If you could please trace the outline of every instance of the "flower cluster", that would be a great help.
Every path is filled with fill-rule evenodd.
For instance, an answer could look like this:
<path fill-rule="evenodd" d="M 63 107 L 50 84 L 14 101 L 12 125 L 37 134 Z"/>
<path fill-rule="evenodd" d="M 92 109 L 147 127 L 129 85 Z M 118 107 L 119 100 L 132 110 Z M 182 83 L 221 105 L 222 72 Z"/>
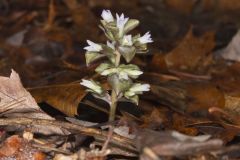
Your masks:
<path fill-rule="evenodd" d="M 100 28 L 103 30 L 108 40 L 105 44 L 95 43 L 87 39 L 88 46 L 85 47 L 86 52 L 85 56 L 87 65 L 98 59 L 103 58 L 108 59 L 98 66 L 95 71 L 101 75 L 108 77 L 108 81 L 112 89 L 112 95 L 108 102 L 111 105 L 120 99 L 124 98 L 138 104 L 138 95 L 143 93 L 145 91 L 149 91 L 150 87 L 148 84 L 133 83 L 133 79 L 139 78 L 139 76 L 143 73 L 137 65 L 131 64 L 120 64 L 121 58 L 122 56 L 126 63 L 129 63 L 134 57 L 138 53 L 147 53 L 147 43 L 152 43 L 153 41 L 149 32 L 148 32 L 141 36 L 140 34 L 134 35 L 134 36 L 128 33 L 139 25 L 139 21 L 135 19 L 130 19 L 122 14 L 116 14 L 116 17 L 113 16 L 110 10 L 103 10 L 101 15 L 102 17 Z M 94 81 L 83 80 L 80 84 L 88 88 L 88 91 L 92 92 L 95 96 L 100 98 L 105 99 L 104 96 L 110 97 L 107 93 L 99 83 Z"/>

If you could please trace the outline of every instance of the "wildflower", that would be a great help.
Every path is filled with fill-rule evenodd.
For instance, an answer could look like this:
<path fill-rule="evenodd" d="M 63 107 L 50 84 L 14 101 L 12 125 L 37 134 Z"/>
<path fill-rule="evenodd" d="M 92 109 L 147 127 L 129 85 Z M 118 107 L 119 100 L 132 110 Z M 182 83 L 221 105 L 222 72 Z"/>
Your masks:
<path fill-rule="evenodd" d="M 138 67 L 134 65 L 120 65 L 119 67 L 115 67 L 113 68 L 108 64 L 104 63 L 102 64 L 97 68 L 96 69 L 97 72 L 104 76 L 113 74 L 117 74 L 119 77 L 119 79 L 123 79 L 127 80 L 130 78 L 128 77 L 135 78 L 136 78 L 144 72 L 140 71 Z"/>
<path fill-rule="evenodd" d="M 107 42 L 107 46 L 112 49 L 115 50 L 115 43 L 113 41 L 112 43 L 108 41 Z"/>
<path fill-rule="evenodd" d="M 124 27 L 127 22 L 129 20 L 128 16 L 127 18 L 124 18 L 124 14 L 120 14 L 122 15 L 120 17 L 117 13 L 116 15 L 117 19 L 117 27 L 119 30 L 119 34 L 122 35 L 123 33 Z"/>
<path fill-rule="evenodd" d="M 145 91 L 149 91 L 150 89 L 150 85 L 148 84 L 143 84 L 137 83 L 133 85 L 125 94 L 125 95 L 129 97 L 133 96 L 137 94 L 140 94 Z"/>
<path fill-rule="evenodd" d="M 135 77 L 140 75 L 144 73 L 143 72 L 139 70 L 138 70 L 124 69 L 126 70 L 122 70 L 126 73 L 128 73 L 126 74 L 132 77 Z"/>
<path fill-rule="evenodd" d="M 152 43 L 153 41 L 149 32 L 148 32 L 146 33 L 142 36 L 143 37 L 138 38 L 138 40 L 141 44 Z"/>
<path fill-rule="evenodd" d="M 87 40 L 87 42 L 89 46 L 84 47 L 85 50 L 92 52 L 98 52 L 102 50 L 102 46 L 93 42 L 89 40 Z"/>
<path fill-rule="evenodd" d="M 123 41 L 122 44 L 128 46 L 132 46 L 133 42 L 132 44 L 132 35 L 126 35 L 123 37 Z"/>
<path fill-rule="evenodd" d="M 90 89 L 90 90 L 99 94 L 102 94 L 103 91 L 101 86 L 99 86 L 96 82 L 83 79 L 82 78 L 82 82 L 80 84 Z"/>
<path fill-rule="evenodd" d="M 107 23 L 115 21 L 114 20 L 114 19 L 110 10 L 103 10 L 101 15 L 104 21 L 108 22 Z"/>

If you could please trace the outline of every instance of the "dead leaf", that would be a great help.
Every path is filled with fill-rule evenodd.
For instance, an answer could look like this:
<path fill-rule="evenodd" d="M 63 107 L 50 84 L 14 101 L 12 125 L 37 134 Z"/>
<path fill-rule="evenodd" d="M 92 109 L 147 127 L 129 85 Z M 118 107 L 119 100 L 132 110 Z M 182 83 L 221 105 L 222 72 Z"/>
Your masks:
<path fill-rule="evenodd" d="M 216 52 L 215 54 L 218 54 L 224 58 L 224 59 L 234 61 L 238 61 L 239 63 L 240 59 L 240 45 L 239 47 L 240 39 L 240 30 L 239 30 L 232 39 L 231 41 L 226 48 L 223 49 Z"/>
<path fill-rule="evenodd" d="M 192 71 L 196 72 L 196 69 L 202 65 L 200 64 L 201 60 L 206 59 L 206 57 L 212 50 L 215 46 L 214 35 L 216 34 L 212 32 L 208 32 L 201 36 L 202 37 L 197 37 L 193 35 L 192 29 L 191 28 L 184 38 L 175 49 L 174 49 L 169 53 L 167 54 L 165 58 L 167 66 L 171 69 Z"/>
<path fill-rule="evenodd" d="M 174 10 L 184 14 L 188 15 L 192 12 L 195 2 L 194 0 L 187 1 L 189 2 L 187 4 L 185 0 L 168 0 L 163 2 L 167 3 L 166 4 L 168 8 L 169 7 Z"/>
<path fill-rule="evenodd" d="M 225 95 L 225 103 L 224 110 L 225 110 L 232 114 L 236 116 L 240 116 L 240 97 L 236 96 Z"/>
<path fill-rule="evenodd" d="M 143 125 L 140 127 L 155 129 L 161 128 L 161 126 L 168 122 L 167 118 L 168 110 L 163 108 L 163 109 L 158 108 L 154 108 L 151 112 L 150 114 L 146 114 L 141 117 L 142 121 L 143 121 Z"/>
<path fill-rule="evenodd" d="M 12 72 L 9 78 L 7 77 L 0 77 L 0 81 L 1 85 L 0 88 L 0 99 L 1 97 L 0 106 L 0 115 L 3 116 L 14 117 L 12 116 L 19 117 L 36 118 L 45 119 L 49 119 L 53 120 L 53 118 L 49 116 L 41 110 L 33 98 L 30 94 L 22 85 L 19 76 L 16 72 L 12 70 Z M 23 113 L 26 112 L 28 113 Z"/>
<path fill-rule="evenodd" d="M 196 136 L 199 132 L 198 129 L 192 127 L 188 127 L 188 124 L 190 124 L 194 122 L 194 119 L 186 117 L 186 116 L 175 113 L 172 116 L 172 125 L 169 126 L 171 130 L 172 129 L 178 131 L 184 134 L 192 136 Z"/>
<path fill-rule="evenodd" d="M 200 116 L 206 116 L 210 107 L 213 107 L 224 108 L 225 102 L 224 93 L 220 90 L 216 88 L 213 84 L 209 83 L 205 83 L 201 82 L 202 83 L 194 83 L 187 85 L 187 88 L 188 96 L 192 98 L 188 104 L 187 111 L 189 113 L 196 113 Z"/>
<path fill-rule="evenodd" d="M 19 76 L 16 72 L 12 70 L 10 77 L 0 77 L 0 84 L 1 82 L 0 91 L 0 116 L 11 117 L 15 117 L 13 118 L 20 117 L 31 118 L 38 119 L 42 119 L 53 120 L 55 119 L 51 117 L 42 111 L 34 99 L 31 95 L 22 85 Z M 63 130 L 59 128 L 48 126 L 34 126 L 37 128 L 33 128 L 33 130 L 39 133 L 48 134 L 58 133 L 59 134 L 63 134 Z M 13 126 L 9 126 L 9 130 L 11 127 Z"/>
<path fill-rule="evenodd" d="M 28 142 L 16 135 L 15 135 L 6 139 L 2 144 L 0 148 L 0 159 L 8 159 L 27 160 L 42 160 L 46 159 L 45 154 L 44 154 L 41 152 L 40 152 L 35 148 Z"/>
<path fill-rule="evenodd" d="M 159 132 L 147 130 L 140 130 L 136 142 L 137 146 L 140 150 L 145 148 L 146 147 L 150 148 L 152 151 L 158 155 L 165 156 L 190 155 L 198 153 L 201 151 L 206 153 L 210 151 L 211 150 L 217 149 L 221 147 L 223 143 L 220 139 L 210 139 L 211 136 L 207 135 L 197 136 L 188 136 L 175 131 L 171 131 Z"/>
<path fill-rule="evenodd" d="M 87 92 L 86 93 L 85 88 L 78 83 L 69 83 L 71 84 L 56 85 L 40 87 L 29 89 L 30 92 L 36 100 L 38 102 L 45 102 L 64 113 L 69 116 L 72 116 L 77 115 L 78 105 L 82 99 L 83 99 Z"/>

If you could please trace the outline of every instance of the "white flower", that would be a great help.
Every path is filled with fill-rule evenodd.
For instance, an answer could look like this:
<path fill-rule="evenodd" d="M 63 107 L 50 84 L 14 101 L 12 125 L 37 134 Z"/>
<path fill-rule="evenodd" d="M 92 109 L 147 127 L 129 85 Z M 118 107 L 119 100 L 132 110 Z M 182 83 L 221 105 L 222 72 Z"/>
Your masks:
<path fill-rule="evenodd" d="M 138 83 L 134 85 L 130 88 L 130 91 L 134 92 L 138 92 L 149 91 L 150 89 L 150 85 L 148 84 L 142 84 Z"/>
<path fill-rule="evenodd" d="M 129 78 L 128 79 L 128 74 L 125 72 L 120 72 L 119 75 L 119 79 L 123 79 L 128 80 Z"/>
<path fill-rule="evenodd" d="M 123 79 L 128 80 L 130 75 L 131 78 L 132 77 L 136 77 L 142 74 L 143 72 L 142 71 L 134 70 L 121 70 L 123 71 L 119 71 L 119 79 Z"/>
<path fill-rule="evenodd" d="M 141 44 L 152 43 L 153 41 L 149 32 L 148 32 L 146 33 L 142 36 L 143 37 L 138 38 L 138 40 Z"/>
<path fill-rule="evenodd" d="M 128 69 L 124 70 L 124 73 L 125 71 L 128 75 L 133 76 L 138 76 L 142 74 L 143 74 L 143 72 L 139 70 L 126 70 Z"/>
<path fill-rule="evenodd" d="M 110 74 L 117 73 L 118 73 L 118 68 L 109 68 L 111 69 L 107 69 L 102 72 L 101 75 L 105 76 Z"/>
<path fill-rule="evenodd" d="M 108 22 L 107 23 L 115 21 L 114 20 L 114 19 L 110 10 L 103 10 L 101 15 L 104 21 Z"/>
<path fill-rule="evenodd" d="M 135 84 L 124 94 L 130 97 L 136 95 L 136 94 L 140 94 L 145 91 L 149 91 L 150 89 L 150 85 L 148 84 L 143 84 L 137 83 Z"/>
<path fill-rule="evenodd" d="M 101 87 L 102 86 L 99 86 L 96 82 L 83 79 L 82 78 L 82 82 L 80 84 L 86 87 L 99 94 L 101 94 L 103 91 Z"/>
<path fill-rule="evenodd" d="M 107 69 L 102 72 L 101 75 L 106 76 L 106 75 L 115 74 L 115 73 L 118 74 L 119 78 L 119 79 L 123 79 L 128 80 L 130 76 L 131 77 L 137 77 L 143 73 L 142 71 L 134 69 L 118 68 L 114 68 L 116 67 L 108 69 Z"/>
<path fill-rule="evenodd" d="M 120 35 L 124 34 L 123 33 L 123 30 L 125 25 L 129 19 L 128 17 L 126 18 L 124 18 L 124 14 L 122 13 L 120 17 L 117 13 L 116 15 L 117 21 L 117 27 L 119 30 Z"/>
<path fill-rule="evenodd" d="M 123 38 L 122 45 L 131 46 L 132 46 L 133 42 L 132 41 L 132 35 L 125 35 Z"/>
<path fill-rule="evenodd" d="M 108 41 L 107 42 L 107 46 L 114 50 L 115 50 L 115 42 L 112 42 L 112 43 Z"/>
<path fill-rule="evenodd" d="M 84 47 L 85 50 L 92 52 L 98 52 L 102 50 L 102 46 L 93 42 L 89 40 L 87 40 L 87 42 L 89 46 Z"/>

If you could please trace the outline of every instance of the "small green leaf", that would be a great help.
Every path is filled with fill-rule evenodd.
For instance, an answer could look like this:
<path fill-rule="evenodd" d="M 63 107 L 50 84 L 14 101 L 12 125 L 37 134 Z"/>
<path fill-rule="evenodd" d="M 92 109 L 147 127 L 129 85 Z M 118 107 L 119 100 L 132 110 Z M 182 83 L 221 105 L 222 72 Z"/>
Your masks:
<path fill-rule="evenodd" d="M 95 70 L 96 72 L 100 74 L 104 71 L 110 68 L 111 68 L 112 65 L 108 63 L 103 63 L 99 65 Z"/>
<path fill-rule="evenodd" d="M 135 19 L 129 19 L 131 20 L 127 20 L 129 21 L 125 24 L 124 31 L 125 34 L 130 31 L 137 27 L 139 25 L 139 21 Z"/>
<path fill-rule="evenodd" d="M 130 97 L 127 98 L 126 96 L 126 98 L 137 105 L 138 105 L 139 100 L 139 96 L 137 95 Z"/>
<path fill-rule="evenodd" d="M 123 74 L 124 73 L 128 76 L 135 79 L 136 78 L 138 78 L 140 74 L 141 75 L 143 73 L 139 68 L 138 66 L 132 64 L 128 64 L 128 65 L 123 64 L 119 66 L 120 71 L 119 72 Z"/>
<path fill-rule="evenodd" d="M 97 82 L 93 80 L 88 80 L 82 79 L 82 82 L 80 84 L 86 87 L 87 87 L 87 91 L 98 94 L 100 95 L 104 92 L 102 87 L 99 82 Z"/>
<path fill-rule="evenodd" d="M 131 46 L 133 47 L 129 47 L 121 46 L 119 47 L 119 51 L 126 61 L 128 63 L 133 59 L 136 53 L 136 51 L 135 47 Z"/>
<path fill-rule="evenodd" d="M 106 56 L 101 54 L 100 54 L 97 52 L 86 52 L 85 57 L 87 66 L 94 61 L 100 58 Z"/>
<path fill-rule="evenodd" d="M 99 28 L 103 31 L 107 38 L 111 40 L 115 40 L 114 35 L 108 30 L 104 28 L 106 27 L 99 25 Z"/>

